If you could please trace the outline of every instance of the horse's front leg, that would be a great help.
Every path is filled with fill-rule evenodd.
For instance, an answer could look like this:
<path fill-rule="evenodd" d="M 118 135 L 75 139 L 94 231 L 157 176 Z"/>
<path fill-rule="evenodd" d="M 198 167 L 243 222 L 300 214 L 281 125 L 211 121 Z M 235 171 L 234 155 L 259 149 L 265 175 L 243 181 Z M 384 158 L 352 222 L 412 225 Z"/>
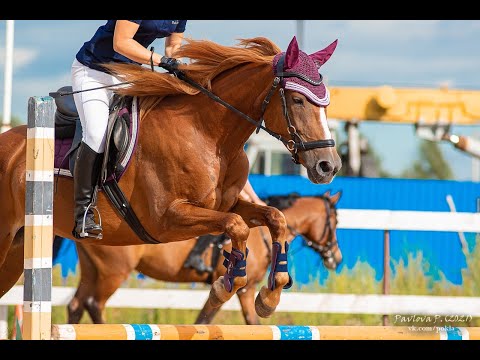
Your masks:
<path fill-rule="evenodd" d="M 230 253 L 224 252 L 226 258 L 225 263 L 227 270 L 224 276 L 220 276 L 212 285 L 206 306 L 209 308 L 217 308 L 230 299 L 238 290 L 247 284 L 246 264 L 247 240 L 250 232 L 250 228 L 245 222 L 240 215 L 229 212 L 223 212 L 202 208 L 189 203 L 177 203 L 167 210 L 165 221 L 168 225 L 169 230 L 175 233 L 180 237 L 186 239 L 205 234 L 225 233 L 232 240 L 232 248 Z"/>
<path fill-rule="evenodd" d="M 293 282 L 288 272 L 287 261 L 288 244 L 286 240 L 287 226 L 286 220 L 284 215 L 281 211 L 274 207 L 257 205 L 240 199 L 232 211 L 242 217 L 248 226 L 253 227 L 265 225 L 269 228 L 272 238 L 271 271 L 268 278 L 268 286 L 263 286 L 260 291 L 255 301 L 255 310 L 259 316 L 265 318 L 271 316 L 279 303 L 282 290 L 291 287 Z"/>

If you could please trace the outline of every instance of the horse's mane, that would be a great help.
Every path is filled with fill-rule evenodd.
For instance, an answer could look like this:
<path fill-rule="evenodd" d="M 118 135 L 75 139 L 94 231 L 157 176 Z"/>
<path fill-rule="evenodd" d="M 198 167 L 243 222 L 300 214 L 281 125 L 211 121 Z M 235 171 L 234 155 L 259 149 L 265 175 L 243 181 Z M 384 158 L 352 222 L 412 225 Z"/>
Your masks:
<path fill-rule="evenodd" d="M 274 195 L 270 196 L 265 199 L 264 200 L 268 206 L 272 206 L 282 211 L 293 206 L 297 199 L 301 197 L 299 193 L 294 192 L 287 195 Z"/>
<path fill-rule="evenodd" d="M 200 40 L 186 39 L 184 43 L 174 55 L 178 58 L 185 58 L 190 60 L 189 65 L 180 65 L 179 68 L 191 79 L 205 87 L 211 90 L 211 81 L 218 75 L 236 66 L 248 63 L 262 64 L 271 63 L 275 55 L 281 51 L 272 41 L 264 37 L 258 37 L 249 39 L 240 39 L 236 46 L 224 46 L 208 40 Z M 148 67 L 122 63 L 105 64 L 105 68 L 122 81 L 129 81 L 129 85 L 115 90 L 118 94 L 133 96 L 148 96 L 163 97 L 168 95 L 183 94 L 196 95 L 199 91 L 181 80 L 165 72 L 154 72 Z"/>
<path fill-rule="evenodd" d="M 287 195 L 273 195 L 263 199 L 268 206 L 272 206 L 277 208 L 280 210 L 284 210 L 293 206 L 295 203 L 301 196 L 298 192 L 293 192 Z M 332 209 L 336 212 L 336 208 L 335 204 L 331 201 L 330 197 L 323 194 L 315 195 L 311 196 L 319 199 L 323 199 L 327 200 L 330 204 Z"/>

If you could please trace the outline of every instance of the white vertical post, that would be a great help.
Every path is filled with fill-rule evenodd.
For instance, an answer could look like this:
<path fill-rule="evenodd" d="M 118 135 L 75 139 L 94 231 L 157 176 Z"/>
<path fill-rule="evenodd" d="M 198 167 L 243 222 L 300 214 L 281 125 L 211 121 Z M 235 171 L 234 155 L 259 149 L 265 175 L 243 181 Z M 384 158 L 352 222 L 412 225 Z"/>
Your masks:
<path fill-rule="evenodd" d="M 265 149 L 264 156 L 265 156 L 264 169 L 264 175 L 269 176 L 272 174 L 272 153 L 271 149 Z"/>
<path fill-rule="evenodd" d="M 462 249 L 462 250 L 465 254 L 468 250 L 468 245 L 465 236 L 463 232 L 459 231 L 458 234 Z M 446 200 L 447 202 L 451 212 L 456 212 L 456 207 L 452 195 L 451 197 L 451 193 L 446 196 Z"/>
<path fill-rule="evenodd" d="M 8 306 L 6 305 L 0 305 L 0 340 L 7 340 L 8 338 Z"/>
<path fill-rule="evenodd" d="M 13 60 L 14 38 L 14 20 L 6 20 L 6 35 L 5 58 L 4 85 L 3 113 L 3 122 L 0 128 L 0 134 L 10 129 L 11 125 L 11 110 L 12 88 Z"/>
<path fill-rule="evenodd" d="M 472 156 L 471 161 L 471 175 L 472 179 L 470 179 L 474 182 L 480 182 L 480 158 L 478 158 L 474 156 Z M 472 137 L 476 139 L 480 139 L 480 134 L 476 133 L 472 133 Z"/>
<path fill-rule="evenodd" d="M 296 26 L 297 42 L 301 50 L 305 51 L 304 46 L 304 26 L 305 20 L 297 20 L 296 22 Z"/>
<path fill-rule="evenodd" d="M 258 156 L 259 151 L 258 146 L 255 142 L 251 141 L 250 141 L 248 146 L 246 150 L 247 157 L 249 161 L 249 170 L 250 172 Z"/>
<path fill-rule="evenodd" d="M 360 137 L 358 128 L 358 124 L 355 120 L 347 123 L 348 139 L 348 150 L 349 164 L 352 170 L 354 176 L 358 176 L 360 172 L 361 163 L 360 142 Z"/>
<path fill-rule="evenodd" d="M 476 158 L 472 157 L 471 160 L 471 180 L 474 182 L 479 182 L 480 180 L 480 160 Z"/>

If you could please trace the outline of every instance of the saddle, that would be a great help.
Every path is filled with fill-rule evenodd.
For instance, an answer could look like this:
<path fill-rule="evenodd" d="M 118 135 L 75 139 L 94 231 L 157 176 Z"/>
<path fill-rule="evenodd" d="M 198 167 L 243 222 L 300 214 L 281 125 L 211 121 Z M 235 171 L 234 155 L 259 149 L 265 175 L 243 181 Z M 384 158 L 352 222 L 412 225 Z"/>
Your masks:
<path fill-rule="evenodd" d="M 139 125 L 138 102 L 136 97 L 124 96 L 115 94 L 110 105 L 110 113 L 107 128 L 106 142 L 103 163 L 95 191 L 103 191 L 119 214 L 129 225 L 142 241 L 148 244 L 159 244 L 160 242 L 151 236 L 142 225 L 119 186 L 118 182 L 126 170 L 134 151 L 137 142 Z M 55 117 L 55 156 L 54 167 L 56 176 L 64 176 L 73 178 L 73 170 L 75 162 L 75 156 L 82 139 L 82 128 L 72 94 L 72 86 L 64 86 L 55 93 L 50 93 L 55 99 L 56 106 Z M 69 94 L 61 96 L 62 93 Z"/>
<path fill-rule="evenodd" d="M 107 131 L 107 135 L 104 160 L 101 173 L 105 179 L 112 176 L 119 180 L 126 168 L 127 162 L 121 160 L 129 160 L 125 157 L 132 155 L 127 153 L 130 144 L 135 140 L 131 131 L 132 123 L 132 104 L 133 98 L 115 94 L 110 105 L 110 113 Z M 68 170 L 72 177 L 75 161 L 75 155 L 82 139 L 82 129 L 79 116 L 74 101 L 72 94 L 68 95 L 55 97 L 56 110 L 55 113 L 55 170 Z M 57 91 L 60 93 L 67 93 L 72 92 L 72 86 L 64 86 Z M 58 172 L 59 175 L 68 176 L 68 172 Z"/>

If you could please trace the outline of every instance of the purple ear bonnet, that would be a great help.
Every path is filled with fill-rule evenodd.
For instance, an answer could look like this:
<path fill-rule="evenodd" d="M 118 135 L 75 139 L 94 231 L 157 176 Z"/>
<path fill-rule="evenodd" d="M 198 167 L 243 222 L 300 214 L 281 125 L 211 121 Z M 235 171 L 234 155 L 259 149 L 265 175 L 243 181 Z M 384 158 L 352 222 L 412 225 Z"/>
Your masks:
<path fill-rule="evenodd" d="M 324 49 L 309 55 L 299 49 L 298 44 L 294 36 L 286 51 L 276 55 L 273 60 L 273 66 L 274 74 L 277 75 L 277 65 L 281 57 L 285 54 L 283 72 L 291 72 L 303 75 L 314 81 L 320 81 L 321 77 L 318 70 L 330 57 L 336 48 L 337 40 Z M 304 95 L 312 102 L 320 106 L 328 106 L 330 102 L 330 93 L 323 82 L 319 85 L 314 85 L 298 77 L 286 77 L 282 79 L 281 86 L 286 89 L 298 92 Z"/>

